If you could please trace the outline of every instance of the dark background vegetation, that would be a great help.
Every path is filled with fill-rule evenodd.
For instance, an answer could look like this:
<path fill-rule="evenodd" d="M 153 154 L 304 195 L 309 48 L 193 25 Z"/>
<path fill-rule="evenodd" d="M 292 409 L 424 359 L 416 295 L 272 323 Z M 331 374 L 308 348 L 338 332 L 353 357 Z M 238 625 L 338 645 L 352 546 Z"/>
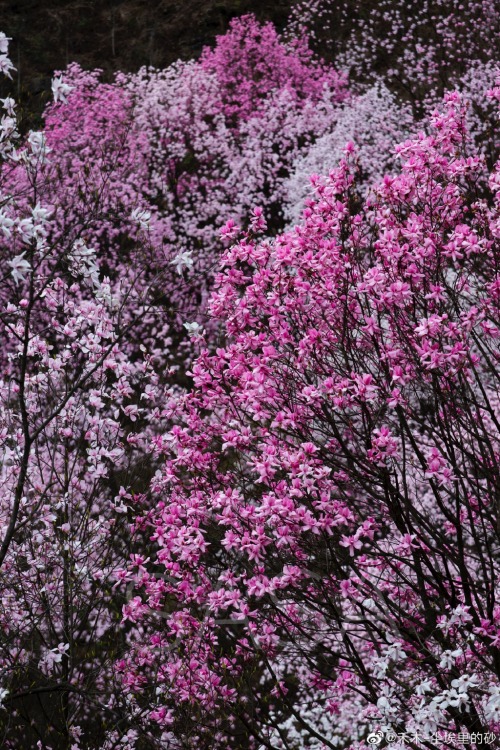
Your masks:
<path fill-rule="evenodd" d="M 116 71 L 134 71 L 146 64 L 162 68 L 179 58 L 188 59 L 198 56 L 204 46 L 212 43 L 217 35 L 225 32 L 231 19 L 246 13 L 253 13 L 261 20 L 271 20 L 279 30 L 284 27 L 294 0 L 167 0 L 0 0 L 0 29 L 11 38 L 9 54 L 18 71 L 13 84 L 14 94 L 27 110 L 40 112 L 50 96 L 50 85 L 53 71 L 64 69 L 68 63 L 76 61 L 86 69 L 103 68 L 105 79 L 110 80 Z"/>

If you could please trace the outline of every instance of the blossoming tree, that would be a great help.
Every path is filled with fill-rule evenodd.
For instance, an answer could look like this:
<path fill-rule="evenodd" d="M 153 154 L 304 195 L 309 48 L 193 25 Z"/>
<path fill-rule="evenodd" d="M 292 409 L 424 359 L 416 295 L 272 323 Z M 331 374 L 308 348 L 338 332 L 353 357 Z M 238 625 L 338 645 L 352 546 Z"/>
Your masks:
<path fill-rule="evenodd" d="M 52 151 L 43 132 L 30 132 L 24 141 L 17 134 L 15 101 L 7 97 L 1 122 L 0 147 L 2 170 L 0 252 L 4 270 L 0 283 L 0 315 L 3 333 L 1 356 L 0 407 L 0 691 L 2 702 L 0 733 L 2 747 L 80 747 L 80 736 L 90 728 L 97 747 L 109 724 L 131 724 L 129 715 L 116 692 L 113 664 L 124 648 L 124 636 L 117 637 L 123 597 L 115 591 L 116 573 L 128 555 L 128 531 L 124 498 L 147 481 L 148 466 L 141 470 L 143 434 L 155 411 L 143 412 L 155 384 L 152 356 L 134 347 L 134 330 L 154 309 L 153 290 L 144 273 L 148 237 L 136 215 L 137 232 L 129 237 L 129 257 L 136 260 L 130 273 L 106 277 L 99 265 L 96 247 L 88 241 L 85 214 L 65 215 L 65 204 L 49 193 Z M 70 87 L 56 77 L 53 87 L 56 100 L 65 100 Z M 8 73 L 7 38 L 1 36 L 0 49 L 3 70 Z M 96 198 L 95 211 L 103 213 L 106 207 Z"/>
<path fill-rule="evenodd" d="M 151 498 L 135 523 L 137 543 L 155 553 L 153 564 L 141 557 L 129 571 L 138 591 L 124 609 L 124 620 L 143 624 L 150 634 L 120 666 L 132 702 L 161 741 L 172 747 L 362 748 L 370 727 L 410 737 L 419 733 L 421 747 L 449 747 L 435 732 L 478 733 L 491 739 L 500 728 L 498 564 L 500 523 L 498 505 L 499 173 L 491 173 L 488 201 L 477 191 L 486 171 L 482 155 L 470 157 L 460 97 L 450 94 L 432 121 L 432 131 L 400 144 L 401 174 L 383 179 L 375 199 L 361 202 L 351 168 L 352 146 L 338 169 L 316 182 L 317 199 L 309 204 L 301 225 L 269 242 L 244 232 L 226 254 L 209 309 L 223 325 L 227 340 L 214 352 L 204 345 L 191 370 L 193 392 L 172 401 L 166 412 L 175 427 L 153 444 L 166 463 L 151 485 Z"/>

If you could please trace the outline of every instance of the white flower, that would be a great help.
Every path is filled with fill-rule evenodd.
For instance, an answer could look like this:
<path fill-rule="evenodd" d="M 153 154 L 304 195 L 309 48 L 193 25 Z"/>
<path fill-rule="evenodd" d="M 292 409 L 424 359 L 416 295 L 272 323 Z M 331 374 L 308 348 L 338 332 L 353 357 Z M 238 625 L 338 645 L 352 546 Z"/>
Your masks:
<path fill-rule="evenodd" d="M 381 696 L 377 701 L 377 707 L 380 713 L 384 718 L 389 719 L 395 715 L 396 711 L 395 707 L 391 703 L 389 699 L 392 696 Z"/>
<path fill-rule="evenodd" d="M 17 228 L 23 242 L 29 244 L 35 236 L 35 232 L 32 218 L 26 218 L 19 221 Z"/>
<path fill-rule="evenodd" d="M 56 647 L 50 651 L 56 655 L 51 660 L 56 663 L 61 663 L 63 655 L 65 655 L 69 649 L 69 644 L 65 643 L 61 643 Z"/>
<path fill-rule="evenodd" d="M 384 678 L 389 667 L 389 662 L 384 659 L 377 659 L 374 663 L 373 669 L 373 673 L 375 677 L 379 679 Z"/>
<path fill-rule="evenodd" d="M 381 695 L 377 702 L 377 707 L 384 718 L 389 719 L 397 713 L 397 709 L 395 707 L 392 703 L 392 700 L 394 697 L 393 691 L 388 686 L 384 686 L 381 691 Z"/>
<path fill-rule="evenodd" d="M 439 705 L 440 709 L 444 710 L 449 707 L 455 707 L 460 709 L 469 703 L 469 698 L 466 692 L 459 692 L 453 688 L 433 698 L 433 702 Z"/>
<path fill-rule="evenodd" d="M 13 39 L 11 38 L 6 36 L 4 32 L 0 32 L 0 53 L 5 55 L 8 51 L 9 42 Z"/>
<path fill-rule="evenodd" d="M 0 102 L 2 102 L 3 109 L 7 110 L 6 111 L 9 116 L 14 116 L 15 112 L 16 103 L 14 99 L 10 97 L 5 97 L 7 98 L 3 99 L 0 98 Z"/>
<path fill-rule="evenodd" d="M 28 138 L 28 141 L 32 149 L 33 153 L 40 153 L 44 149 L 45 145 L 45 137 L 43 133 L 39 131 L 30 131 Z"/>
<path fill-rule="evenodd" d="M 19 154 L 15 151 L 12 141 L 20 136 L 16 128 L 17 124 L 15 118 L 7 115 L 2 115 L 0 122 L 0 147 L 2 155 L 14 161 L 19 161 Z"/>
<path fill-rule="evenodd" d="M 3 702 L 9 693 L 10 692 L 6 689 L 0 688 L 0 704 L 1 706 Z"/>
<path fill-rule="evenodd" d="M 146 210 L 137 208 L 132 211 L 130 218 L 140 225 L 141 229 L 148 230 L 151 217 L 151 213 Z"/>
<path fill-rule="evenodd" d="M 32 215 L 35 222 L 42 224 L 47 222 L 48 218 L 52 212 L 52 210 L 47 208 L 43 208 L 38 202 L 32 210 Z"/>
<path fill-rule="evenodd" d="M 191 251 L 181 251 L 180 254 L 179 252 L 169 264 L 174 266 L 178 274 L 182 274 L 184 268 L 191 270 L 194 264 L 192 257 Z"/>
<path fill-rule="evenodd" d="M 14 161 L 21 161 L 32 167 L 37 168 L 42 164 L 48 163 L 47 154 L 53 150 L 47 146 L 45 136 L 42 132 L 34 131 L 30 131 L 27 141 L 28 147 L 18 151 L 15 157 Z"/>
<path fill-rule="evenodd" d="M 120 306 L 120 294 L 113 294 L 110 283 L 109 278 L 105 277 L 101 285 L 97 275 L 90 277 L 96 289 L 95 295 L 98 300 L 103 302 L 110 310 L 117 310 Z M 96 274 L 98 270 L 96 266 Z"/>
<path fill-rule="evenodd" d="M 454 688 L 460 692 L 466 692 L 470 688 L 474 688 L 478 686 L 477 675 L 473 674 L 474 675 L 461 675 L 459 678 L 452 680 L 451 684 L 453 688 Z"/>
<path fill-rule="evenodd" d="M 489 688 L 490 697 L 484 709 L 486 719 L 489 721 L 496 721 L 500 720 L 500 686 L 493 686 Z"/>
<path fill-rule="evenodd" d="M 2 73 L 9 78 L 12 79 L 12 76 L 10 75 L 10 71 L 15 69 L 11 61 L 6 54 L 0 54 L 0 73 Z"/>
<path fill-rule="evenodd" d="M 469 703 L 469 696 L 464 692 L 458 692 L 454 690 L 449 691 L 450 696 L 449 699 L 449 704 L 453 707 L 458 707 L 460 711 L 462 707 L 466 708 Z"/>
<path fill-rule="evenodd" d="M 39 241 L 39 249 L 43 249 L 44 243 L 43 241 L 46 237 L 48 233 L 46 226 L 51 210 L 44 208 L 37 204 L 32 210 L 32 214 L 33 236 Z"/>
<path fill-rule="evenodd" d="M 469 606 L 459 605 L 452 610 L 448 618 L 438 625 L 442 628 L 445 633 L 448 633 L 449 629 L 453 626 L 457 624 L 463 624 L 471 621 L 472 618 L 469 612 Z"/>
<path fill-rule="evenodd" d="M 5 214 L 0 210 L 0 229 L 4 234 L 6 238 L 10 238 L 11 234 L 11 229 L 14 224 L 14 220 L 11 219 Z"/>
<path fill-rule="evenodd" d="M 52 91 L 55 104 L 59 101 L 63 103 L 67 103 L 67 96 L 74 87 L 67 84 L 63 82 L 61 78 L 54 78 L 52 81 Z"/>
<path fill-rule="evenodd" d="M 460 647 L 454 651 L 449 651 L 451 650 L 444 651 L 440 662 L 440 667 L 445 669 L 449 669 L 453 667 L 457 658 L 463 655 L 463 651 Z"/>
<path fill-rule="evenodd" d="M 203 334 L 203 330 L 201 326 L 196 322 L 184 322 L 182 326 L 187 330 L 189 336 L 191 337 Z"/>
<path fill-rule="evenodd" d="M 30 263 L 24 258 L 25 252 L 15 257 L 10 261 L 8 261 L 8 265 L 12 267 L 11 274 L 13 277 L 16 284 L 17 284 L 19 280 L 24 280 L 25 276 L 31 269 Z"/>
<path fill-rule="evenodd" d="M 429 692 L 432 688 L 432 686 L 430 680 L 424 680 L 423 682 L 418 685 L 415 689 L 415 691 L 416 695 L 420 696 L 427 692 Z"/>
<path fill-rule="evenodd" d="M 92 247 L 87 247 L 83 240 L 79 239 L 74 242 L 68 258 L 70 269 L 73 274 L 80 276 L 91 281 L 95 287 L 99 287 L 99 269 L 96 263 L 96 250 Z"/>
<path fill-rule="evenodd" d="M 394 643 L 386 650 L 386 656 L 390 659 L 396 661 L 400 661 L 406 657 L 406 652 L 404 651 L 399 643 Z"/>

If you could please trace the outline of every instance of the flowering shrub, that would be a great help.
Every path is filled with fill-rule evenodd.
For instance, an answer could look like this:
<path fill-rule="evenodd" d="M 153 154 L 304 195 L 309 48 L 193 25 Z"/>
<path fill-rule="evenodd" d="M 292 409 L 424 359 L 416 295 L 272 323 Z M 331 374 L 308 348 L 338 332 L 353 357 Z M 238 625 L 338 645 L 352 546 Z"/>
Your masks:
<path fill-rule="evenodd" d="M 495 490 L 498 485 L 499 174 L 491 173 L 491 202 L 476 198 L 476 187 L 485 170 L 483 157 L 469 155 L 461 99 L 452 94 L 432 120 L 432 131 L 400 144 L 401 174 L 384 179 L 374 200 L 361 204 L 351 172 L 352 153 L 326 178 L 316 180 L 317 199 L 305 210 L 303 224 L 269 242 L 244 233 L 226 254 L 209 310 L 223 324 L 227 339 L 215 353 L 204 347 L 192 368 L 193 392 L 171 402 L 166 412 L 176 426 L 153 444 L 166 463 L 151 485 L 152 500 L 135 523 L 136 539 L 153 541 L 155 568 L 143 560 L 129 570 L 138 592 L 124 611 L 125 620 L 146 625 L 150 634 L 122 664 L 124 683 L 150 729 L 173 747 L 238 747 L 243 734 L 253 747 L 364 747 L 369 728 L 398 732 L 499 732 L 500 686 L 496 655 L 499 524 Z M 195 737 L 184 734 L 196 719 Z"/>
<path fill-rule="evenodd" d="M 331 91 L 339 102 L 345 95 L 345 79 L 334 70 L 314 60 L 305 37 L 293 38 L 288 45 L 282 43 L 272 23 L 260 24 L 250 15 L 232 21 L 228 32 L 218 38 L 214 49 L 205 48 L 201 61 L 202 68 L 216 77 L 220 89 L 224 115 L 237 126 L 244 120 L 257 114 L 265 115 L 265 100 L 272 97 L 279 91 L 288 90 L 294 102 L 310 100 L 317 102 L 321 101 L 325 88 Z"/>
<path fill-rule="evenodd" d="M 411 101 L 418 111 L 429 92 L 436 92 L 440 96 L 476 63 L 497 63 L 500 50 L 498 45 L 500 17 L 497 3 L 493 0 L 427 0 L 411 3 L 399 0 L 305 0 L 301 0 L 292 7 L 289 27 L 292 34 L 306 33 L 313 45 L 335 57 L 337 65 L 362 82 L 382 76 L 389 85 Z"/>
<path fill-rule="evenodd" d="M 310 176 L 324 173 L 336 166 L 343 156 L 346 144 L 351 142 L 355 145 L 359 170 L 358 181 L 359 189 L 366 195 L 386 173 L 395 171 L 399 165 L 395 151 L 396 144 L 408 137 L 415 122 L 409 105 L 400 104 L 383 84 L 375 84 L 362 94 L 351 98 L 339 109 L 333 128 L 315 141 L 294 163 L 294 171 L 286 183 L 284 200 L 288 218 L 296 222 L 300 219 L 307 197 L 312 195 L 313 191 L 310 181 Z"/>
<path fill-rule="evenodd" d="M 52 202 L 62 203 L 61 220 L 75 227 L 77 218 L 84 216 L 87 236 L 98 239 L 110 271 L 121 274 L 127 252 L 125 239 L 133 232 L 133 211 L 147 214 L 151 253 L 147 265 L 158 276 L 178 333 L 184 321 L 199 318 L 220 254 L 219 231 L 229 213 L 242 220 L 255 204 L 263 204 L 268 224 L 275 231 L 283 226 L 282 187 L 300 150 L 331 128 L 338 104 L 347 97 L 345 77 L 315 60 L 304 41 L 284 45 L 271 25 L 260 25 L 250 16 L 234 21 L 227 35 L 220 37 L 215 50 L 206 50 L 199 62 L 178 62 L 162 72 L 144 68 L 136 74 L 118 76 L 113 84 L 100 84 L 99 71 L 89 73 L 72 64 L 62 76 L 68 87 L 67 104 L 56 102 L 47 109 L 45 120 L 47 142 L 54 154 L 53 172 L 45 183 Z M 156 331 L 156 340 L 167 337 L 166 331 Z"/>
<path fill-rule="evenodd" d="M 170 386 L 177 367 L 171 367 L 173 342 L 196 340 L 200 325 L 195 321 L 216 261 L 215 233 L 238 188 L 232 169 L 250 160 L 251 138 L 264 146 L 256 148 L 258 175 L 247 169 L 249 189 L 255 194 L 278 186 L 287 148 L 290 152 L 330 115 L 344 85 L 331 73 L 335 91 L 321 84 L 313 98 L 306 99 L 304 81 L 297 103 L 287 82 L 260 106 L 261 110 L 241 124 L 242 136 L 225 118 L 216 77 L 197 64 L 180 64 L 163 73 L 143 71 L 136 76 L 119 76 L 113 85 L 100 84 L 98 72 L 86 73 L 75 65 L 53 80 L 54 104 L 47 109 L 44 132 L 30 132 L 23 143 L 16 132 L 15 100 L 6 98 L 2 124 L 2 197 L 0 246 L 5 272 L 0 288 L 5 334 L 1 357 L 2 492 L 0 499 L 0 585 L 1 621 L 5 638 L 0 649 L 1 697 L 10 722 L 2 725 L 4 747 L 33 746 L 37 739 L 70 747 L 113 747 L 135 742 L 138 720 L 117 676 L 128 637 L 141 638 L 141 624 L 119 628 L 120 608 L 128 596 L 117 587 L 130 578 L 124 571 L 129 555 L 127 521 L 155 469 L 155 459 L 145 449 L 162 424 L 163 395 L 156 390 L 159 381 Z M 262 127 L 262 111 L 267 107 L 289 125 L 281 135 L 278 121 L 274 136 Z M 272 152 L 277 143 L 283 146 L 281 163 Z M 137 611 L 137 600 L 132 597 L 124 610 Z M 254 225 L 264 227 L 264 218 L 256 211 Z M 35 705 L 43 715 L 31 722 Z M 182 363 L 180 347 L 174 354 Z"/>
<path fill-rule="evenodd" d="M 0 252 L 4 270 L 0 283 L 0 314 L 4 333 L 1 352 L 0 415 L 0 682 L 2 747 L 35 747 L 38 740 L 78 749 L 80 735 L 91 727 L 94 741 L 99 744 L 110 721 L 131 725 L 115 687 L 113 665 L 125 642 L 116 636 L 124 597 L 112 587 L 128 553 L 127 500 L 148 481 L 148 463 L 144 464 L 145 433 L 155 411 L 143 412 L 156 384 L 151 353 L 145 354 L 135 343 L 134 332 L 152 312 L 152 291 L 141 271 L 147 251 L 144 235 L 129 237 L 129 255 L 135 266 L 118 279 L 105 277 L 97 248 L 86 240 L 86 219 L 95 220 L 106 199 L 88 198 L 89 185 L 73 185 L 75 201 L 55 203 L 51 187 L 54 150 L 43 132 L 30 132 L 23 143 L 16 132 L 15 102 L 7 97 L 1 124 L 2 187 L 0 219 Z M 69 96 L 68 85 L 56 78 L 53 87 L 57 99 Z M 0 52 L 6 55 L 8 39 L 1 37 Z M 92 201 L 96 215 L 88 217 L 85 212 Z"/>

